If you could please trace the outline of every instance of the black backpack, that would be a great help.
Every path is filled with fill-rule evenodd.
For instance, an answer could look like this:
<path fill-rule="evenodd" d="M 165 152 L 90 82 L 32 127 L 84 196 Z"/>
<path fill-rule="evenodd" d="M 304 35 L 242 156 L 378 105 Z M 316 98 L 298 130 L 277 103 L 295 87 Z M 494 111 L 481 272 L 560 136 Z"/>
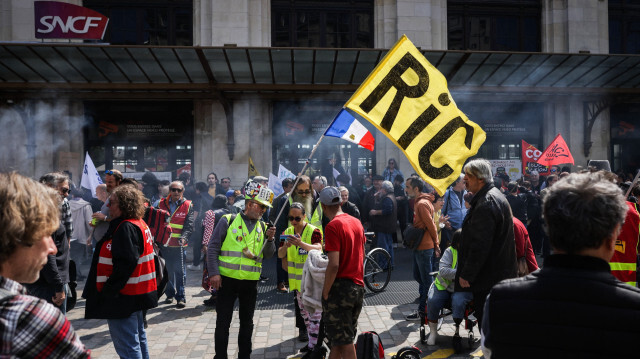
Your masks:
<path fill-rule="evenodd" d="M 358 335 L 356 343 L 356 359 L 385 359 L 383 344 L 378 334 L 374 331 L 368 331 L 362 333 Z"/>

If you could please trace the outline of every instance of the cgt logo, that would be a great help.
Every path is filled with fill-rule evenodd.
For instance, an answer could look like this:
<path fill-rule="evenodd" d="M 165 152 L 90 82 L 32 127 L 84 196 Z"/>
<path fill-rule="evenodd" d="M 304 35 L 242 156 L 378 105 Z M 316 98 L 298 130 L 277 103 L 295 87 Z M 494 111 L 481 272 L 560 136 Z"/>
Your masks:
<path fill-rule="evenodd" d="M 71 4 L 53 1 L 37 1 L 34 3 L 35 15 L 35 38 L 48 38 L 103 39 L 109 19 L 103 15 L 93 10 L 83 7 Z"/>
<path fill-rule="evenodd" d="M 536 149 L 532 150 L 533 149 L 527 149 L 525 152 L 525 156 L 526 154 L 527 158 L 532 158 L 535 160 L 536 160 L 541 156 L 542 152 Z"/>

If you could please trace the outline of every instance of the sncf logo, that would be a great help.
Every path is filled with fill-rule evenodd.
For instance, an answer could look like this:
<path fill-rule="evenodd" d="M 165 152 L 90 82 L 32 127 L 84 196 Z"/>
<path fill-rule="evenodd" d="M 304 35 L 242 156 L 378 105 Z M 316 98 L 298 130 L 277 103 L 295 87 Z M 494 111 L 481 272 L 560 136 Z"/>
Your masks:
<path fill-rule="evenodd" d="M 91 39 L 102 39 L 106 30 L 109 19 L 96 11 L 76 5 L 66 3 L 51 1 L 37 1 L 34 3 L 35 13 L 35 26 L 36 38 L 68 38 Z"/>

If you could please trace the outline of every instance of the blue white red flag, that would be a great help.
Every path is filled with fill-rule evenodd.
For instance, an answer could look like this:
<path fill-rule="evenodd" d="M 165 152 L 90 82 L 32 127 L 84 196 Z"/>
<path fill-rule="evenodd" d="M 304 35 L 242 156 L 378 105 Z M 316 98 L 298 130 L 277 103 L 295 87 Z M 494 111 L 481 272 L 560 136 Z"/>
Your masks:
<path fill-rule="evenodd" d="M 325 133 L 326 136 L 337 137 L 359 145 L 371 151 L 374 151 L 375 139 L 369 130 L 356 120 L 354 116 L 344 109 L 343 108 L 333 121 Z"/>

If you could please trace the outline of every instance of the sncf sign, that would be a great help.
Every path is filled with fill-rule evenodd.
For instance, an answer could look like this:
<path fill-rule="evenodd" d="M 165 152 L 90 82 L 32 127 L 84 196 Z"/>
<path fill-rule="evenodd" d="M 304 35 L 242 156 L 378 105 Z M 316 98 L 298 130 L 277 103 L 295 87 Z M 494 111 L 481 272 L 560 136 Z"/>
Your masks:
<path fill-rule="evenodd" d="M 67 3 L 52 1 L 34 1 L 35 13 L 35 38 L 50 39 L 70 38 L 79 39 L 102 39 L 106 30 L 109 19 L 103 15 L 93 10 L 83 7 Z"/>

